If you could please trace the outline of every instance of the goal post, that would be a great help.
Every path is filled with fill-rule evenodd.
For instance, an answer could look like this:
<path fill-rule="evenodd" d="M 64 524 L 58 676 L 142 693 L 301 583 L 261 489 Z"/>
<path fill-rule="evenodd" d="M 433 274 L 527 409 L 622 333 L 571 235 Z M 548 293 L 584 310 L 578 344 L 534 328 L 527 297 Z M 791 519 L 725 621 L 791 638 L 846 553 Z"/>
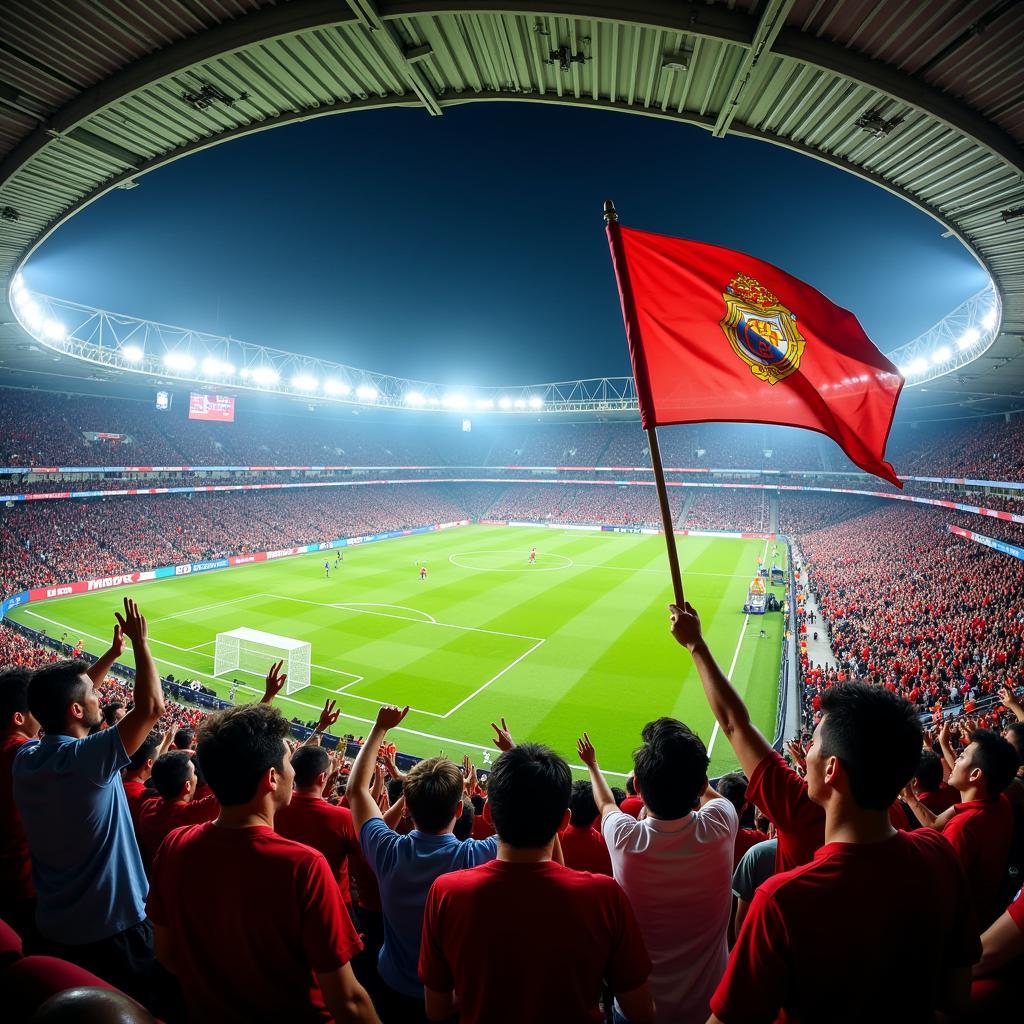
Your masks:
<path fill-rule="evenodd" d="M 307 642 L 245 627 L 216 634 L 213 675 L 217 677 L 232 673 L 245 673 L 264 677 L 272 664 L 278 661 L 283 661 L 282 671 L 287 675 L 284 692 L 290 694 L 310 685 L 311 645 Z"/>

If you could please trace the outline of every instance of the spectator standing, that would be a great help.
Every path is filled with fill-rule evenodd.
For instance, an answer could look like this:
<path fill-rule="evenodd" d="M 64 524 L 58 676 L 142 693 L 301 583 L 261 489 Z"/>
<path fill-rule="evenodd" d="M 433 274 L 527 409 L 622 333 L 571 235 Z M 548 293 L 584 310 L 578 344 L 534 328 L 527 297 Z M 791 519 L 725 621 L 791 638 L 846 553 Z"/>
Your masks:
<path fill-rule="evenodd" d="M 129 763 L 122 772 L 122 780 L 133 823 L 138 836 L 139 813 L 143 802 L 146 798 L 158 796 L 155 789 L 148 788 L 146 784 L 151 777 L 153 767 L 156 759 L 166 751 L 170 744 L 172 735 L 169 729 L 162 737 L 155 731 L 151 732 L 131 757 Z"/>
<path fill-rule="evenodd" d="M 178 979 L 193 1020 L 243 1023 L 260 1020 L 299 1022 L 378 1022 L 370 998 L 356 979 L 349 963 L 362 947 L 339 894 L 336 880 L 322 853 L 278 835 L 274 830 L 275 813 L 291 799 L 293 779 L 287 736 L 290 724 L 265 701 L 226 710 L 207 717 L 199 733 L 198 754 L 204 777 L 221 806 L 217 820 L 176 830 L 165 839 L 154 860 L 149 910 L 155 925 L 157 956 Z M 198 878 L 204 880 L 202 899 L 186 899 Z"/>
<path fill-rule="evenodd" d="M 904 791 L 904 797 L 920 824 L 939 830 L 953 847 L 967 877 L 974 900 L 975 909 L 981 928 L 987 928 L 1003 910 L 999 898 L 1007 869 L 1013 832 L 1013 810 L 1004 792 L 1014 779 L 1018 765 L 1016 753 L 1008 742 L 991 730 L 974 730 L 968 745 L 959 753 L 949 777 L 949 785 L 959 792 L 961 800 L 940 815 L 935 815 L 924 804 L 911 786 Z"/>
<path fill-rule="evenodd" d="M 491 773 L 488 792 L 499 843 L 498 858 L 478 868 L 441 875 L 431 888 L 424 917 L 419 969 L 425 986 L 427 1015 L 432 1020 L 444 1020 L 458 1010 L 462 1024 L 485 1024 L 502 1021 L 556 1021 L 560 1024 L 589 1024 L 598 1018 L 602 980 L 606 979 L 633 1021 L 644 1024 L 654 1020 L 652 999 L 646 982 L 651 966 L 630 902 L 610 877 L 571 870 L 551 859 L 559 828 L 567 824 L 572 775 L 564 759 L 540 744 L 525 744 L 503 752 Z M 494 932 L 494 922 L 523 923 Z M 482 944 L 481 936 L 491 934 L 491 941 Z"/>
<path fill-rule="evenodd" d="M 612 876 L 612 866 L 607 846 L 603 837 L 593 825 L 598 820 L 598 811 L 591 784 L 584 780 L 577 780 L 573 783 L 569 804 L 570 817 L 568 825 L 558 833 L 565 864 L 568 868 Z"/>
<path fill-rule="evenodd" d="M 497 857 L 497 838 L 458 841 L 452 831 L 462 809 L 465 780 L 460 768 L 444 756 L 419 761 L 405 776 L 404 789 L 406 806 L 416 827 L 407 835 L 400 835 L 386 824 L 370 787 L 376 761 L 387 732 L 401 723 L 410 708 L 382 707 L 353 765 L 346 792 L 364 855 L 377 876 L 384 919 L 384 940 L 378 959 L 378 972 L 383 985 L 377 1002 L 385 1023 L 405 1024 L 424 1019 L 423 986 L 417 973 L 424 906 L 431 886 L 442 874 L 487 863 Z M 512 746 L 507 730 L 498 739 Z"/>
<path fill-rule="evenodd" d="M 598 765 L 595 751 L 586 733 L 577 745 L 580 758 L 587 765 L 615 878 L 629 898 L 653 964 L 650 981 L 658 1022 L 677 1024 L 705 1024 L 713 991 L 724 973 L 728 956 L 727 937 L 731 911 L 731 880 L 738 816 L 733 805 L 709 786 L 706 772 L 709 761 L 703 742 L 684 723 L 664 717 L 644 727 L 643 744 L 634 755 L 634 783 L 648 813 L 640 820 L 620 811 Z M 627 1020 L 631 1019 L 627 1008 L 618 1003 L 615 1011 Z"/>
<path fill-rule="evenodd" d="M 56 952 L 145 1001 L 153 963 L 152 928 L 144 913 L 148 887 L 120 774 L 164 711 L 158 674 L 147 643 L 147 623 L 133 600 L 124 598 L 124 615 L 118 614 L 111 649 L 91 668 L 80 661 L 63 661 L 36 671 L 28 686 L 28 705 L 45 733 L 41 740 L 25 742 L 14 761 L 14 796 L 23 820 L 31 853 L 37 901 L 37 928 Z M 136 666 L 134 707 L 112 728 L 89 734 L 103 720 L 95 687 L 122 651 L 124 636 L 131 640 Z"/>
<path fill-rule="evenodd" d="M 21 930 L 29 930 L 33 924 L 35 905 L 31 874 L 31 861 L 23 823 L 14 801 L 12 770 L 15 757 L 25 743 L 38 737 L 39 724 L 28 708 L 28 687 L 32 672 L 25 668 L 10 668 L 0 674 L 0 913 L 11 915 L 12 922 Z"/>

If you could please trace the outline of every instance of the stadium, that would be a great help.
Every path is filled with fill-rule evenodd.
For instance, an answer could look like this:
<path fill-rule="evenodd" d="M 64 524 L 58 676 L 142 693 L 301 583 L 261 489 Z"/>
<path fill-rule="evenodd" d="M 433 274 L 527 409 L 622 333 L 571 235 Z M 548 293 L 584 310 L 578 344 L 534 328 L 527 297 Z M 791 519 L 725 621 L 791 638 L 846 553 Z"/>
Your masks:
<path fill-rule="evenodd" d="M 1024 958 L 1024 7 L 1004 0 L 763 0 L 576 4 L 266 0 L 63 3 L 11 0 L 0 23 L 0 986 L 14 1021 L 697 1021 L 1012 1020 Z"/>

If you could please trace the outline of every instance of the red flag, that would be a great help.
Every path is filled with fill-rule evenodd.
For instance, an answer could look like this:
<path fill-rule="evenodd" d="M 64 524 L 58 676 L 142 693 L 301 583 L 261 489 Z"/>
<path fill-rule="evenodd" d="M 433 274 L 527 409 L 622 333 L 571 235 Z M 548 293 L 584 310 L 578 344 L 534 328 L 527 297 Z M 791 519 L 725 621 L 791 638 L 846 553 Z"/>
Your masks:
<path fill-rule="evenodd" d="M 903 381 L 897 369 L 872 343 L 853 314 L 831 302 L 817 290 L 764 261 L 719 247 L 625 228 L 613 220 L 608 223 L 608 236 L 621 300 L 643 427 L 709 421 L 773 423 L 816 430 L 833 438 L 858 467 L 902 487 L 891 465 L 884 461 L 885 447 Z"/>

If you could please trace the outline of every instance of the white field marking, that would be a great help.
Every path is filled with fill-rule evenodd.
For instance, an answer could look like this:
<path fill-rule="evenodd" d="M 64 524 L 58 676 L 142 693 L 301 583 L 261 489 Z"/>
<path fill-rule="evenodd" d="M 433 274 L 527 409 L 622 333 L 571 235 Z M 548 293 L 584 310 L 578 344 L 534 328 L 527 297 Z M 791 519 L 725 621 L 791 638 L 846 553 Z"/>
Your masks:
<path fill-rule="evenodd" d="M 170 615 L 148 620 L 151 625 L 156 623 L 178 618 L 184 618 L 194 613 L 216 609 L 251 600 L 260 595 L 251 594 L 236 599 L 210 604 L 204 606 L 194 607 Z"/>
<path fill-rule="evenodd" d="M 404 621 L 423 621 L 423 624 L 453 629 L 483 633 L 490 635 L 501 636 L 537 642 L 543 638 L 483 628 L 436 621 L 428 622 L 424 620 L 414 620 L 404 616 L 392 616 L 386 613 L 376 612 L 360 612 L 364 614 L 368 614 L 400 619 Z M 288 601 L 335 609 L 340 607 L 336 604 L 331 604 L 273 594 L 262 594 L 262 596 L 280 600 Z M 356 606 L 357 610 L 362 606 Z"/>
<path fill-rule="evenodd" d="M 493 683 L 523 660 L 545 642 L 544 640 L 539 640 L 533 646 L 506 666 L 490 679 L 457 704 L 445 714 L 440 716 L 445 719 L 449 717 L 460 709 L 466 704 L 489 687 Z"/>
<path fill-rule="evenodd" d="M 400 732 L 457 746 L 467 750 L 484 751 L 494 751 L 493 746 L 480 744 L 417 730 L 404 726 L 398 726 L 391 732 Z M 161 662 L 184 671 L 224 685 L 224 680 L 183 665 L 160 658 Z M 375 718 L 366 718 L 343 711 L 340 718 L 370 725 L 375 724 Z M 287 700 L 296 705 L 319 713 L 323 708 L 319 705 L 311 705 L 292 696 L 286 696 Z M 262 689 L 239 683 L 239 689 L 262 694 Z M 32 612 L 25 612 L 66 629 L 66 624 L 57 622 Z M 609 776 L 625 778 L 628 773 L 611 771 L 606 769 L 602 773 Z M 105 643 L 107 639 L 86 632 L 78 631 L 82 635 Z M 587 770 L 585 765 L 570 764 L 571 768 L 582 772 Z"/>
<path fill-rule="evenodd" d="M 545 567 L 535 565 L 518 568 L 490 568 L 464 564 L 458 560 L 458 555 L 454 553 L 449 555 L 449 562 L 455 566 L 473 571 L 484 572 L 503 572 L 516 573 L 546 571 L 560 571 L 574 567 L 577 563 L 566 556 L 554 553 L 548 553 L 540 557 L 564 559 L 564 564 Z M 475 550 L 462 553 L 462 557 L 471 557 L 475 555 L 484 555 L 493 554 L 508 555 L 506 551 Z"/>
<path fill-rule="evenodd" d="M 423 618 L 417 619 L 406 616 L 393 616 L 383 612 L 367 612 L 367 614 L 373 614 L 412 621 L 423 621 L 432 624 L 438 624 L 436 619 L 430 614 L 409 606 L 388 604 L 372 603 L 348 602 L 350 603 L 336 603 L 329 606 L 341 609 L 355 611 L 361 611 L 372 608 L 388 608 L 414 612 Z"/>
<path fill-rule="evenodd" d="M 750 613 L 746 613 L 730 666 L 726 676 L 731 684 L 735 667 L 737 662 L 742 643 L 746 634 L 746 630 L 750 617 Z M 716 719 L 712 732 L 708 746 L 707 751 L 709 759 L 720 730 L 719 724 Z M 764 551 L 762 555 L 762 562 L 767 553 L 769 541 L 766 541 Z"/>

